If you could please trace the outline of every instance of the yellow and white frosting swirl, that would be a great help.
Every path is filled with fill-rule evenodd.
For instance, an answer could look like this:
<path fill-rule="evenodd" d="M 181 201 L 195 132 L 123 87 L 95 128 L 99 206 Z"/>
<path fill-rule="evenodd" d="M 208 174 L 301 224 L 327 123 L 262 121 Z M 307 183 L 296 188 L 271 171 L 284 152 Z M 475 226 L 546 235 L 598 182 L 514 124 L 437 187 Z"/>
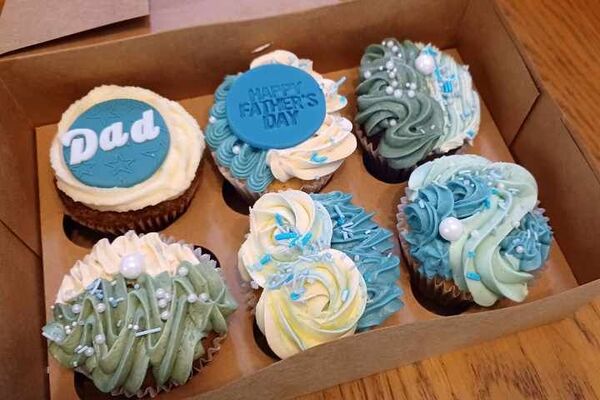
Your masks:
<path fill-rule="evenodd" d="M 256 308 L 256 318 L 258 327 L 265 336 L 271 349 L 281 358 L 286 358 L 306 349 L 335 339 L 353 334 L 356 328 L 357 322 L 365 310 L 367 298 L 367 291 L 365 281 L 353 261 L 345 254 L 337 250 L 327 249 L 313 256 L 303 257 L 293 264 L 283 268 L 278 275 L 272 276 L 264 289 Z"/>

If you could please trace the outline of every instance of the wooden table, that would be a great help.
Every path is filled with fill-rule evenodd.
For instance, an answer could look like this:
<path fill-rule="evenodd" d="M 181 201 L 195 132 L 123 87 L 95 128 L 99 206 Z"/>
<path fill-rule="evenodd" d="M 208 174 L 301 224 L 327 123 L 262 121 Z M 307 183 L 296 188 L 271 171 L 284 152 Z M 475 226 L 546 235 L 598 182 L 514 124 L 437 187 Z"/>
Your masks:
<path fill-rule="evenodd" d="M 600 299 L 583 308 L 570 318 L 550 325 L 540 327 L 486 343 L 340 385 L 300 398 L 304 400 L 363 399 L 519 399 L 600 399 Z M 566 121 L 573 129 L 576 141 L 600 177 L 600 131 L 599 127 L 600 104 L 600 0 L 497 0 L 549 92 L 560 106 Z"/>

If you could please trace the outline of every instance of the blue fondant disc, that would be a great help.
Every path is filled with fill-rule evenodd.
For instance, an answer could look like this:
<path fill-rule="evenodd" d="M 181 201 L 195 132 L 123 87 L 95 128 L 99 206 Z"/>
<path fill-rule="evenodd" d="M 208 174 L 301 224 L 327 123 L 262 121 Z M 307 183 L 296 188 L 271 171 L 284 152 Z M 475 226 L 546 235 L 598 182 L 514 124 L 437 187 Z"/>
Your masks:
<path fill-rule="evenodd" d="M 306 140 L 318 130 L 325 119 L 326 109 L 325 97 L 316 80 L 308 73 L 298 68 L 280 64 L 270 64 L 254 68 L 241 75 L 233 84 L 226 98 L 227 120 L 234 134 L 251 146 L 262 149 L 279 149 L 292 147 Z"/>
<path fill-rule="evenodd" d="M 96 104 L 81 114 L 61 137 L 65 162 L 75 178 L 86 185 L 100 188 L 131 187 L 151 177 L 162 164 L 169 150 L 170 136 L 166 123 L 160 113 L 153 107 L 145 102 L 129 99 L 115 99 Z"/>

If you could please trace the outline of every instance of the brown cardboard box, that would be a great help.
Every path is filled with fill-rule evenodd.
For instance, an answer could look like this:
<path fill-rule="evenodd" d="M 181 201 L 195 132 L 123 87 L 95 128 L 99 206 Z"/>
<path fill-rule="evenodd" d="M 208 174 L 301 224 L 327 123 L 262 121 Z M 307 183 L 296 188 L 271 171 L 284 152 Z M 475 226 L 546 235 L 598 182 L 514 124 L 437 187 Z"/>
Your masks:
<path fill-rule="evenodd" d="M 454 317 L 440 317 L 422 308 L 412 295 L 405 268 L 401 278 L 406 306 L 380 328 L 314 348 L 278 363 L 259 350 L 252 333 L 252 316 L 242 307 L 232 316 L 230 334 L 216 360 L 184 386 L 160 397 L 165 398 L 279 398 L 290 397 L 560 318 L 600 293 L 600 273 L 595 267 L 600 256 L 595 240 L 600 234 L 599 219 L 600 183 L 560 118 L 560 112 L 531 73 L 527 63 L 491 0 L 372 0 L 316 7 L 293 13 L 231 21 L 173 29 L 173 17 L 162 19 L 170 29 L 156 29 L 153 25 L 121 30 L 109 29 L 104 36 L 89 35 L 0 58 L 0 176 L 1 266 L 3 270 L 0 292 L 4 295 L 0 308 L 13 322 L 1 332 L 0 341 L 9 361 L 3 366 L 0 394 L 37 398 L 48 393 L 29 382 L 43 382 L 45 351 L 38 332 L 64 273 L 89 250 L 66 236 L 65 222 L 48 163 L 48 148 L 61 112 L 93 87 L 105 83 L 139 85 L 179 101 L 205 126 L 213 91 L 226 74 L 246 70 L 253 49 L 268 42 L 314 60 L 316 70 L 333 77 L 348 76 L 344 90 L 351 103 L 344 111 L 350 117 L 354 111 L 353 87 L 356 82 L 356 67 L 365 46 L 389 36 L 430 42 L 452 51 L 469 64 L 484 104 L 481 132 L 472 151 L 497 160 L 516 159 L 532 171 L 539 181 L 541 204 L 547 208 L 557 239 L 549 261 L 524 305 L 503 302 L 492 310 L 478 310 Z M 229 286 L 242 302 L 234 256 L 247 228 L 247 217 L 227 207 L 221 193 L 222 179 L 207 154 L 201 167 L 202 182 L 188 212 L 164 232 L 213 249 L 222 263 Z M 377 212 L 377 221 L 391 229 L 394 225 L 395 206 L 405 187 L 381 183 L 367 173 L 357 153 L 345 163 L 325 190 L 339 189 L 353 193 L 357 203 Z M 85 398 L 99 397 L 86 379 L 74 384 L 73 374 L 49 359 L 49 395 L 53 399 Z M 20 361 L 25 347 L 29 364 Z M 42 298 L 41 279 L 46 293 Z"/>

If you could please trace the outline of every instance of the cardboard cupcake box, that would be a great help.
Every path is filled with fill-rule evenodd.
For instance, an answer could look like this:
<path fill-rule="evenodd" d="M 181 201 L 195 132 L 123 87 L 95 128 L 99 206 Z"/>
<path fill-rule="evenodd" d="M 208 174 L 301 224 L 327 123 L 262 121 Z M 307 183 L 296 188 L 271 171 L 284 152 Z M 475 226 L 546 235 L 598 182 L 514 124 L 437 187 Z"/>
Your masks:
<path fill-rule="evenodd" d="M 0 289 L 15 301 L 3 302 L 0 308 L 12 320 L 10 338 L 20 337 L 9 352 L 19 363 L 28 361 L 27 375 L 16 378 L 13 390 L 40 390 L 21 387 L 25 381 L 45 388 L 45 367 L 48 362 L 48 392 L 34 392 L 54 399 L 105 398 L 91 383 L 45 357 L 45 345 L 39 333 L 65 272 L 87 252 L 97 237 L 66 218 L 53 181 L 47 153 L 63 110 L 94 87 L 106 83 L 146 87 L 166 97 L 177 100 L 205 127 L 214 91 L 225 75 L 245 70 L 257 47 L 270 42 L 270 49 L 287 49 L 314 61 L 316 69 L 330 79 L 348 78 L 340 91 L 351 103 L 342 111 L 348 119 L 354 118 L 358 63 L 365 46 L 391 36 L 434 43 L 468 64 L 482 100 L 482 119 L 479 137 L 468 151 L 494 160 L 517 161 L 530 170 L 538 180 L 541 205 L 547 209 L 556 237 L 550 258 L 521 306 L 505 300 L 489 310 L 475 308 L 461 315 L 444 317 L 427 310 L 413 297 L 408 271 L 402 264 L 401 281 L 405 306 L 377 329 L 318 346 L 282 361 L 273 360 L 255 341 L 254 316 L 242 306 L 231 317 L 229 334 L 215 360 L 183 386 L 159 398 L 281 398 L 292 397 L 564 317 L 600 293 L 599 273 L 591 261 L 600 258 L 600 250 L 593 242 L 600 234 L 598 204 L 600 189 L 598 178 L 560 117 L 560 111 L 542 87 L 492 1 L 458 0 L 446 1 L 378 0 L 349 2 L 260 19 L 244 20 L 145 34 L 122 33 L 99 41 L 89 37 L 78 43 L 5 56 L 0 61 L 0 140 L 3 187 L 0 197 L 1 263 L 6 271 Z M 206 152 L 200 168 L 200 185 L 188 211 L 163 233 L 206 247 L 216 254 L 223 268 L 226 281 L 240 304 L 244 304 L 244 293 L 236 266 L 238 249 L 248 228 L 248 221 Z M 340 190 L 354 194 L 354 203 L 377 212 L 375 221 L 394 231 L 396 207 L 406 185 L 383 183 L 368 174 L 359 149 L 341 167 L 323 191 Z M 396 240 L 394 254 L 402 254 Z M 23 344 L 30 350 L 21 356 Z"/>

